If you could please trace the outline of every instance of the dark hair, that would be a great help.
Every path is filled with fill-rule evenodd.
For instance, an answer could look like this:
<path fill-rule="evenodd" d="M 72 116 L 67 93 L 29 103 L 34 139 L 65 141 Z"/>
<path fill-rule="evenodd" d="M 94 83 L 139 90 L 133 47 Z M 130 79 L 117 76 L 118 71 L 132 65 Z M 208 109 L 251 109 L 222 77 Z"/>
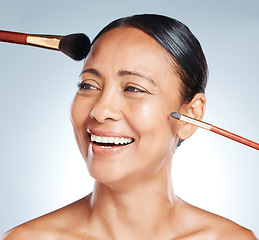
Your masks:
<path fill-rule="evenodd" d="M 204 93 L 207 81 L 208 69 L 205 57 L 199 42 L 189 29 L 189 28 L 182 23 L 174 19 L 165 16 L 153 14 L 145 14 L 141 15 L 136 15 L 115 20 L 102 29 L 92 42 L 92 44 L 103 34 L 117 27 L 133 27 L 141 30 L 149 35 L 165 48 L 172 58 L 174 67 L 181 80 L 181 86 L 180 90 L 183 103 L 187 103 L 192 100 L 196 93 Z M 177 146 L 179 146 L 183 140 L 180 139 Z"/>
<path fill-rule="evenodd" d="M 207 74 L 208 70 L 206 60 L 200 44 L 196 38 L 191 32 L 187 26 L 176 20 L 165 16 L 153 14 L 145 14 L 141 15 L 136 15 L 115 20 L 102 29 L 95 38 L 92 43 L 92 44 L 103 34 L 115 28 L 124 26 L 138 28 L 153 38 L 169 52 L 173 60 L 174 66 L 182 82 L 180 92 L 181 90 L 182 101 L 185 103 L 191 101 L 196 93 L 204 93 L 207 81 Z"/>

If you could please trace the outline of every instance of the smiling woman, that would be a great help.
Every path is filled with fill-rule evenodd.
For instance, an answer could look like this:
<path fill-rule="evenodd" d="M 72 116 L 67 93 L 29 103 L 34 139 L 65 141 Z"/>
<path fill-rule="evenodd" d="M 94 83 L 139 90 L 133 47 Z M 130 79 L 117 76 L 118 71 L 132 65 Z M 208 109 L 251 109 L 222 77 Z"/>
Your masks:
<path fill-rule="evenodd" d="M 95 185 L 92 193 L 68 206 L 19 226 L 8 232 L 4 239 L 78 239 L 179 239 L 256 239 L 252 232 L 224 218 L 197 208 L 181 200 L 174 192 L 171 176 L 171 163 L 176 148 L 182 140 L 189 138 L 195 132 L 196 127 L 178 122 L 170 117 L 170 113 L 175 111 L 201 120 L 205 111 L 206 99 L 204 94 L 207 78 L 207 64 L 199 43 L 186 26 L 171 18 L 155 15 L 137 15 L 132 17 L 116 20 L 102 30 L 94 40 L 80 76 L 78 88 L 71 107 L 71 118 L 77 143 L 91 176 L 95 179 Z"/>

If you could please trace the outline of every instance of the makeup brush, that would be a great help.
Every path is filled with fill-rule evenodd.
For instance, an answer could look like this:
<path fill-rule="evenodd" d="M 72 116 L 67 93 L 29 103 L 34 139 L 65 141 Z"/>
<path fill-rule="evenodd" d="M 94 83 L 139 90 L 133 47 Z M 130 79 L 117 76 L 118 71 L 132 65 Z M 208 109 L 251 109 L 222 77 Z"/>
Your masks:
<path fill-rule="evenodd" d="M 176 112 L 172 112 L 171 114 L 170 112 L 170 116 L 176 119 L 184 122 L 189 123 L 198 127 L 200 127 L 213 132 L 221 135 L 225 137 L 229 138 L 233 140 L 241 143 L 248 146 L 256 149 L 259 150 L 259 144 L 232 133 L 225 130 L 212 125 L 196 119 L 190 117 Z"/>
<path fill-rule="evenodd" d="M 40 35 L 23 33 L 6 31 L 0 30 L 0 41 L 5 42 L 25 45 L 29 45 L 42 48 L 60 51 L 62 52 L 71 58 L 75 60 L 81 60 L 85 58 L 90 50 L 90 41 L 88 37 L 83 33 L 79 33 L 71 34 L 66 36 L 50 35 Z"/>

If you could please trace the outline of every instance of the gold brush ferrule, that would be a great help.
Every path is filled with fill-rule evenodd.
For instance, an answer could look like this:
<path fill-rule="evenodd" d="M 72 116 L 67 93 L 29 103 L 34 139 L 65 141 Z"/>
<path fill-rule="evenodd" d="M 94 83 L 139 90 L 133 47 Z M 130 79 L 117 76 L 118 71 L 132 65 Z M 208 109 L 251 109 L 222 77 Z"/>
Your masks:
<path fill-rule="evenodd" d="M 194 125 L 200 127 L 204 129 L 209 130 L 211 129 L 211 124 L 206 123 L 202 121 L 189 117 L 185 115 L 181 114 L 180 120 Z"/>
<path fill-rule="evenodd" d="M 47 49 L 55 50 L 59 50 L 59 45 L 60 41 L 63 36 L 51 35 L 40 35 L 32 34 L 27 37 L 27 41 L 28 45 L 39 47 Z"/>

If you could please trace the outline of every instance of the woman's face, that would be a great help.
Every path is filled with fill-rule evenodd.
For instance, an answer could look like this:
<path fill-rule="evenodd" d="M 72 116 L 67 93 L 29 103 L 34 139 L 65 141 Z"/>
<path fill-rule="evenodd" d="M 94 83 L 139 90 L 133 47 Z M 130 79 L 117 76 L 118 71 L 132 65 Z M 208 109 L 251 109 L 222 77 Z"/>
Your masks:
<path fill-rule="evenodd" d="M 90 174 L 98 181 L 110 183 L 127 179 L 142 179 L 151 177 L 170 164 L 171 158 L 178 140 L 176 123 L 169 116 L 170 112 L 180 110 L 180 81 L 172 69 L 172 64 L 166 51 L 152 38 L 138 29 L 127 27 L 120 27 L 103 34 L 94 44 L 87 58 L 80 77 L 81 84 L 72 104 L 71 111 L 71 120 L 73 125 L 78 146 L 86 162 Z"/>

